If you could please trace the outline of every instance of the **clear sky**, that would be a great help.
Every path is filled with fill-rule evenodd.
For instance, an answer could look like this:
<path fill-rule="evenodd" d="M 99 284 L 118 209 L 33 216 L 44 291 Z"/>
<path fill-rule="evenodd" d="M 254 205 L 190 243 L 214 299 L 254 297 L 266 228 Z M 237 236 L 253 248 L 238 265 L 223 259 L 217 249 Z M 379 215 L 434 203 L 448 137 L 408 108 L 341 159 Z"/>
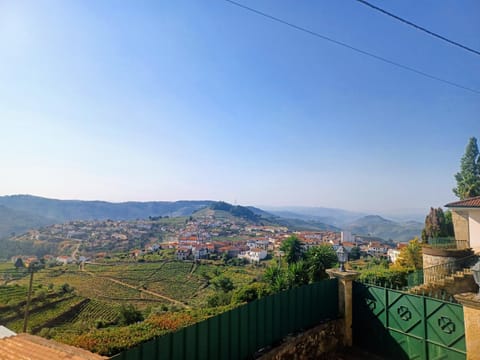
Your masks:
<path fill-rule="evenodd" d="M 480 95 L 433 81 L 366 57 L 253 14 L 220 0 L 130 1 L 0 1 L 0 123 L 1 195 L 24 193 L 63 199 L 99 199 L 108 201 L 202 199 L 222 200 L 248 205 L 287 205 L 324 206 L 366 211 L 394 211 L 398 209 L 426 209 L 455 199 L 451 189 L 469 136 L 480 137 Z M 440 77 L 480 90 L 480 57 L 456 48 L 378 13 L 352 0 L 238 0 L 242 3 L 352 45 Z M 403 0 L 371 2 L 459 42 L 480 50 L 480 2 L 473 0 Z"/>

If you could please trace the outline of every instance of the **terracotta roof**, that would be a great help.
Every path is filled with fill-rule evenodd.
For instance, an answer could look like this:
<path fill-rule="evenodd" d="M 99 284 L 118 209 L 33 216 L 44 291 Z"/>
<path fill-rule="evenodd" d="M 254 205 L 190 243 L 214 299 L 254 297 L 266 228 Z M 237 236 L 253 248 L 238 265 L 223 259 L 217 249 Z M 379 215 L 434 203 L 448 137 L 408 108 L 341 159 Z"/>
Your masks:
<path fill-rule="evenodd" d="M 2 359 L 29 360 L 51 360 L 55 359 L 62 360 L 94 360 L 107 359 L 107 358 L 90 352 L 86 350 L 63 344 L 36 336 L 22 333 L 21 334 L 0 339 L 0 353 Z"/>
<path fill-rule="evenodd" d="M 445 207 L 469 207 L 467 208 L 474 207 L 480 207 L 480 196 L 476 196 L 476 197 L 469 198 L 467 199 L 449 203 L 450 204 L 446 204 Z"/>

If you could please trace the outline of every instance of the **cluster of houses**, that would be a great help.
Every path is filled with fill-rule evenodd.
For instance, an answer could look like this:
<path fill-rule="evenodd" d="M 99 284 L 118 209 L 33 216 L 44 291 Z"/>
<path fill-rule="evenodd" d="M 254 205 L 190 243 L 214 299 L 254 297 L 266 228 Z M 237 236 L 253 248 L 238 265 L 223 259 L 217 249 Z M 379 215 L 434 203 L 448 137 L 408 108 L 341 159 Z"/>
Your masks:
<path fill-rule="evenodd" d="M 153 222 L 148 220 L 122 221 L 104 220 L 106 221 L 95 220 L 87 221 L 72 221 L 67 223 L 48 226 L 40 229 L 32 230 L 18 237 L 18 240 L 33 240 L 37 242 L 62 243 L 69 243 L 69 244 L 81 242 L 83 246 L 84 251 L 92 253 L 100 249 L 117 250 L 115 251 L 129 250 L 134 242 L 145 242 L 152 241 L 151 236 Z"/>
<path fill-rule="evenodd" d="M 225 256 L 229 258 L 239 258 L 247 260 L 249 262 L 258 262 L 266 258 L 269 250 L 273 250 L 272 239 L 258 238 L 253 240 L 232 242 L 222 241 L 217 241 L 207 242 L 187 240 L 181 239 L 177 242 L 169 243 L 167 247 L 176 249 L 176 256 L 178 260 L 184 260 L 191 259 L 195 260 L 208 258 L 215 254 L 216 255 Z"/>
<path fill-rule="evenodd" d="M 267 258 L 269 252 L 278 256 L 280 246 L 284 240 L 294 233 L 300 240 L 304 249 L 307 250 L 312 247 L 327 244 L 331 245 L 336 250 L 342 244 L 349 253 L 356 246 L 362 255 L 378 257 L 388 257 L 391 247 L 380 241 L 369 241 L 347 232 L 318 231 L 316 232 L 303 232 L 271 234 L 253 238 L 228 242 L 224 241 L 204 241 L 200 238 L 192 235 L 178 239 L 178 241 L 168 243 L 167 246 L 176 250 L 176 258 L 179 260 L 193 260 L 210 258 L 214 254 L 231 258 L 237 258 L 244 259 L 251 263 L 257 263 Z"/>
<path fill-rule="evenodd" d="M 243 259 L 251 263 L 257 263 L 267 258 L 269 253 L 277 257 L 282 242 L 289 236 L 293 234 L 299 237 L 305 250 L 324 244 L 331 244 L 336 250 L 341 242 L 348 252 L 357 246 L 361 254 L 379 257 L 390 257 L 393 262 L 398 251 L 381 242 L 354 235 L 347 231 L 340 232 L 330 231 L 312 231 L 290 232 L 287 227 L 276 226 L 254 225 L 230 219 L 218 219 L 211 215 L 200 218 L 191 218 L 182 223 L 162 223 L 151 220 L 121 221 L 77 221 L 49 226 L 39 230 L 33 230 L 24 235 L 36 241 L 70 242 L 69 244 L 82 244 L 82 254 L 94 258 L 107 257 L 109 252 L 128 251 L 133 258 L 156 252 L 163 248 L 175 249 L 175 255 L 178 260 L 194 260 L 223 257 Z M 85 261 L 71 256 L 52 256 L 47 260 L 63 264 Z M 24 262 L 28 263 L 30 258 L 25 256 Z M 140 244 L 141 247 L 132 249 Z"/>
<path fill-rule="evenodd" d="M 58 256 L 48 255 L 44 255 L 40 260 L 37 256 L 23 255 L 18 255 L 11 257 L 11 262 L 15 264 L 20 260 L 22 260 L 22 262 L 25 267 L 29 267 L 30 264 L 40 262 L 42 259 L 46 263 L 61 265 L 65 265 L 75 263 L 79 263 L 84 262 L 89 260 L 89 258 L 82 256 L 77 257 L 79 258 L 74 259 L 73 257 L 64 255 Z"/>

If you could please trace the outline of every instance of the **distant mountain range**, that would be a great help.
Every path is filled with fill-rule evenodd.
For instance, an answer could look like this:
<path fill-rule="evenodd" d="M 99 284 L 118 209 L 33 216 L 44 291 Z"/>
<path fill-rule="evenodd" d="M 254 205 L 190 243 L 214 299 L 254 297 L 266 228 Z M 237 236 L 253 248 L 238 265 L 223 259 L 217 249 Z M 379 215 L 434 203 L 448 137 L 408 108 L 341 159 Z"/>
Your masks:
<path fill-rule="evenodd" d="M 416 236 L 420 237 L 423 227 L 423 223 L 414 220 L 402 221 L 396 221 L 382 217 L 378 215 L 369 215 L 364 213 L 348 211 L 347 210 L 321 207 L 296 207 L 270 208 L 266 207 L 269 212 L 278 216 L 307 221 L 317 221 L 323 223 L 330 224 L 342 230 L 347 230 L 358 235 L 367 235 L 373 237 L 378 237 L 387 240 L 391 239 L 398 242 L 408 241 Z M 419 215 L 415 213 L 411 218 L 418 219 Z M 408 218 L 403 215 L 402 218 Z"/>
<path fill-rule="evenodd" d="M 283 217 L 299 219 L 307 221 L 318 221 L 330 224 L 337 227 L 341 227 L 346 224 L 367 215 L 366 213 L 356 212 L 340 209 L 321 207 L 290 207 L 274 208 L 266 207 L 265 209 L 272 214 Z"/>
<path fill-rule="evenodd" d="M 344 225 L 343 229 L 351 231 L 352 233 L 377 237 L 387 240 L 403 241 L 407 241 L 415 237 L 420 237 L 423 224 L 415 221 L 397 222 L 389 220 L 377 215 L 368 215 Z"/>
<path fill-rule="evenodd" d="M 207 200 L 199 201 L 181 201 L 169 202 L 165 201 L 113 203 L 101 201 L 60 200 L 43 198 L 30 195 L 13 195 L 11 196 L 0 196 L 0 238 L 8 237 L 14 232 L 18 234 L 33 228 L 76 220 L 124 220 L 143 219 L 152 216 L 190 216 L 199 210 L 207 207 L 216 211 L 223 211 L 253 222 L 286 226 L 293 230 L 330 230 L 334 231 L 347 230 L 360 235 L 367 235 L 400 241 L 405 241 L 421 234 L 422 224 L 414 221 L 400 222 L 385 219 L 379 216 L 369 215 L 339 209 L 323 208 L 311 208 L 299 207 L 267 211 L 254 207 L 235 206 L 226 203 Z"/>

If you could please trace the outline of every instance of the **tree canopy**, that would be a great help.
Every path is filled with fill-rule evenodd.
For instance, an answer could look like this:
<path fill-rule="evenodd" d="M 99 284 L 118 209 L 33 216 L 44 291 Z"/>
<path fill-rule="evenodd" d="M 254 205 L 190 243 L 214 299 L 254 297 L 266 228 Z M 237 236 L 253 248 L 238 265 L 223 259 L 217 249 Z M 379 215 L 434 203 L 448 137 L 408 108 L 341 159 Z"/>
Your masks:
<path fill-rule="evenodd" d="M 422 232 L 422 241 L 426 243 L 428 239 L 440 237 L 449 237 L 454 236 L 454 232 L 452 218 L 450 211 L 442 212 L 444 211 L 440 208 L 435 209 L 431 206 L 429 214 L 425 217 L 425 226 Z"/>
<path fill-rule="evenodd" d="M 476 196 L 480 196 L 480 160 L 479 151 L 476 137 L 470 138 L 463 156 L 461 160 L 460 172 L 455 175 L 457 185 L 453 190 L 454 194 L 462 200 Z"/>
<path fill-rule="evenodd" d="M 422 269 L 423 265 L 422 250 L 422 246 L 417 238 L 413 238 L 415 239 L 410 240 L 407 246 L 402 248 L 398 257 L 393 267 L 391 268 L 416 269 Z"/>
<path fill-rule="evenodd" d="M 303 254 L 302 259 L 289 263 L 285 266 L 278 266 L 274 265 L 270 266 L 265 270 L 264 279 L 269 286 L 272 292 L 278 292 L 289 288 L 315 282 L 327 278 L 326 269 L 333 267 L 337 261 L 336 253 L 331 245 L 321 245 L 313 247 Z M 292 244 L 296 243 L 292 239 Z"/>
<path fill-rule="evenodd" d="M 293 235 L 287 238 L 280 246 L 280 250 L 284 252 L 287 263 L 290 264 L 294 263 L 302 259 L 303 253 L 301 243 L 298 237 Z"/>

